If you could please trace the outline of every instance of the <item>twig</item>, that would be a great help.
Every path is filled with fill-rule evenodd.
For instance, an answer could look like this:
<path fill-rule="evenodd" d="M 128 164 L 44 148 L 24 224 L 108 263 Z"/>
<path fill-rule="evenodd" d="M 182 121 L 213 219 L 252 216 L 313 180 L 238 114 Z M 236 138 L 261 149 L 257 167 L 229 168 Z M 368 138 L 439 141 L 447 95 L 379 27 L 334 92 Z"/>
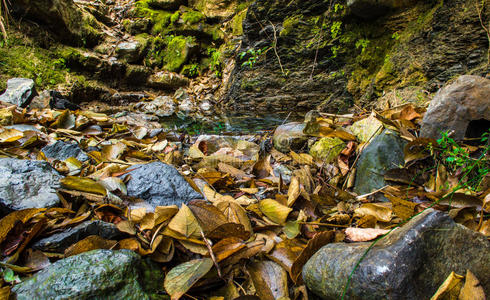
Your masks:
<path fill-rule="evenodd" d="M 222 274 L 220 268 L 216 260 L 216 258 L 212 250 L 212 248 L 208 240 L 205 236 L 201 228 L 200 231 L 200 232 L 203 239 L 209 252 L 211 258 L 217 270 L 218 276 L 223 279 Z"/>
<path fill-rule="evenodd" d="M 381 191 L 388 187 L 388 185 L 386 185 L 381 188 L 369 193 L 361 195 L 356 197 L 356 200 L 361 200 Z"/>
<path fill-rule="evenodd" d="M 286 75 L 283 68 L 280 58 L 277 51 L 277 41 L 276 28 L 272 22 L 270 20 L 269 22 L 273 28 L 274 36 L 273 46 L 274 52 L 278 60 L 279 66 L 280 64 L 281 71 L 283 75 Z"/>

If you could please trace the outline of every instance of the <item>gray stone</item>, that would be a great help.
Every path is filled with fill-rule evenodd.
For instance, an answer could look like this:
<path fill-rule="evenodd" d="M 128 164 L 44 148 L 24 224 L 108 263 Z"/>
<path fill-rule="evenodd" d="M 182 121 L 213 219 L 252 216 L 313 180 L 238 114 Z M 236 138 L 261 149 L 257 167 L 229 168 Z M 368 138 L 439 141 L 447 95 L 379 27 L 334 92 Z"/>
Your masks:
<path fill-rule="evenodd" d="M 167 10 L 171 10 L 178 9 L 180 5 L 185 5 L 186 1 L 182 0 L 152 0 L 148 1 L 148 3 L 150 6 L 158 9 Z"/>
<path fill-rule="evenodd" d="M 19 78 L 12 78 L 7 81 L 7 88 L 5 92 L 0 97 L 0 101 L 10 103 L 25 108 L 37 94 L 35 89 L 35 85 L 33 79 Z"/>
<path fill-rule="evenodd" d="M 39 129 L 33 125 L 25 124 L 13 124 L 15 125 L 5 126 L 3 127 L 9 129 L 14 129 L 22 132 L 29 131 L 34 131 L 40 133 L 42 132 Z"/>
<path fill-rule="evenodd" d="M 278 126 L 275 131 L 273 137 L 273 142 L 274 148 L 281 152 L 287 153 L 292 150 L 296 151 L 303 147 L 307 140 L 307 136 L 303 132 L 305 125 L 304 123 L 295 122 L 291 122 L 283 125 Z"/>
<path fill-rule="evenodd" d="M 89 157 L 82 151 L 78 145 L 74 144 L 67 143 L 62 141 L 56 141 L 54 144 L 48 145 L 42 148 L 41 150 L 47 158 L 51 158 L 63 161 L 71 157 L 73 157 L 77 159 L 81 162 L 89 160 Z"/>
<path fill-rule="evenodd" d="M 356 176 L 354 190 L 358 195 L 366 194 L 381 188 L 386 185 L 384 178 L 385 173 L 389 170 L 404 164 L 404 146 L 406 142 L 395 133 L 389 130 L 384 130 L 383 132 L 374 138 L 371 142 L 362 152 L 356 167 Z M 381 195 L 375 195 L 376 199 L 380 201 L 386 201 L 385 197 Z"/>
<path fill-rule="evenodd" d="M 402 227 L 396 229 L 369 249 L 372 243 L 334 243 L 326 245 L 310 258 L 303 268 L 303 278 L 308 288 L 324 299 L 339 299 L 348 280 L 349 275 L 361 259 L 365 255 L 353 274 L 346 295 L 346 299 L 429 299 L 452 271 L 464 275 L 468 269 L 476 275 L 488 296 L 490 288 L 490 243 L 485 236 L 456 223 L 444 213 L 429 209 L 415 217 Z"/>
<path fill-rule="evenodd" d="M 420 134 L 422 137 L 439 138 L 441 132 L 448 131 L 453 131 L 451 137 L 457 140 L 462 140 L 471 121 L 475 121 L 483 119 L 490 121 L 490 80 L 479 76 L 463 75 L 458 78 L 455 82 L 439 90 L 430 103 L 428 109 L 423 118 Z"/>
<path fill-rule="evenodd" d="M 141 56 L 141 50 L 142 46 L 139 42 L 135 41 L 131 41 L 133 42 L 123 42 L 117 45 L 116 50 L 117 55 L 119 59 L 121 59 L 125 60 L 130 63 L 138 62 L 140 60 Z"/>
<path fill-rule="evenodd" d="M 44 238 L 34 243 L 32 247 L 39 250 L 49 252 L 64 252 L 65 249 L 77 242 L 91 235 L 97 235 L 105 239 L 119 239 L 125 236 L 124 234 L 118 230 L 114 224 L 98 220 L 86 221 L 72 228 L 67 229 L 59 233 L 54 234 L 46 238 Z"/>
<path fill-rule="evenodd" d="M 159 96 L 152 101 L 147 103 L 143 103 L 142 109 L 146 112 L 152 113 L 160 117 L 164 117 L 171 116 L 175 111 L 175 104 L 172 98 L 168 96 Z"/>
<path fill-rule="evenodd" d="M 127 184 L 127 189 L 128 195 L 145 200 L 145 204 L 140 203 L 134 204 L 138 206 L 145 206 L 151 209 L 157 206 L 178 205 L 189 202 L 194 199 L 203 199 L 203 196 L 194 190 L 180 173 L 173 167 L 161 162 L 154 162 L 131 167 L 132 171 L 128 174 L 132 177 Z"/>
<path fill-rule="evenodd" d="M 160 269 L 150 262 L 142 259 L 139 255 L 129 250 L 94 250 L 60 260 L 13 287 L 12 292 L 16 294 L 18 300 L 45 299 L 158 299 L 157 291 L 162 290 L 164 277 Z"/>
<path fill-rule="evenodd" d="M 29 208 L 40 208 L 51 207 L 59 204 L 59 199 L 56 194 L 56 190 L 59 186 L 59 180 L 63 177 L 46 162 L 42 161 L 23 160 L 10 158 L 0 158 L 0 211 L 5 212 Z"/>

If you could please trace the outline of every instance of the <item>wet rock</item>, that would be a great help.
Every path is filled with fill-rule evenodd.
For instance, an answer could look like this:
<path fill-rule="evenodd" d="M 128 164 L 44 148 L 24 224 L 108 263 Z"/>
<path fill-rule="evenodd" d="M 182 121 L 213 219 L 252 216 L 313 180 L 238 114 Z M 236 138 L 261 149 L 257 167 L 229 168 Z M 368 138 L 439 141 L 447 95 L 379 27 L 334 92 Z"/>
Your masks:
<path fill-rule="evenodd" d="M 151 69 L 147 67 L 138 65 L 128 65 L 126 69 L 125 79 L 128 85 L 136 86 L 139 85 L 144 85 L 148 79 L 151 73 Z"/>
<path fill-rule="evenodd" d="M 148 78 L 147 85 L 154 88 L 166 90 L 175 90 L 181 87 L 189 85 L 189 80 L 184 76 L 180 75 L 176 73 L 160 71 L 152 75 Z"/>
<path fill-rule="evenodd" d="M 175 104 L 172 98 L 168 96 L 159 96 L 152 101 L 147 103 L 144 103 L 141 108 L 142 110 L 146 112 L 155 114 L 157 116 L 162 117 L 166 117 L 170 116 L 174 114 L 176 109 Z"/>
<path fill-rule="evenodd" d="M 400 1 L 384 0 L 347 0 L 347 6 L 353 14 L 364 19 L 374 19 L 383 15 L 384 15 L 392 10 L 399 8 L 406 7 L 416 2 L 416 0 L 404 0 Z"/>
<path fill-rule="evenodd" d="M 42 132 L 36 127 L 37 126 L 26 124 L 13 124 L 15 125 L 5 126 L 5 128 L 10 129 L 14 129 L 22 132 L 29 131 L 34 131 L 40 133 Z"/>
<path fill-rule="evenodd" d="M 116 53 L 119 59 L 125 60 L 129 63 L 133 63 L 138 62 L 141 58 L 141 52 L 142 45 L 137 41 L 133 41 L 129 42 L 123 42 L 117 45 L 116 49 Z"/>
<path fill-rule="evenodd" d="M 278 126 L 275 131 L 273 137 L 273 143 L 274 147 L 279 151 L 286 153 L 292 150 L 296 151 L 304 146 L 307 140 L 307 136 L 303 132 L 305 125 L 304 123 L 295 122 L 291 122 L 283 125 Z"/>
<path fill-rule="evenodd" d="M 400 228 L 396 229 L 386 237 L 379 241 L 369 250 L 371 243 L 337 243 L 329 244 L 320 249 L 307 263 L 303 268 L 303 278 L 308 288 L 324 299 L 339 299 L 350 274 L 363 255 L 368 251 L 364 258 L 354 272 L 345 299 L 429 299 L 452 271 L 458 274 L 465 274 L 467 269 L 474 273 L 480 281 L 488 296 L 490 289 L 490 243 L 485 236 L 453 222 L 446 214 L 432 209 L 428 209 Z"/>
<path fill-rule="evenodd" d="M 131 20 L 127 19 L 123 24 L 125 29 L 128 33 L 132 35 L 136 35 L 141 33 L 148 32 L 151 22 L 149 19 L 145 18 L 137 18 L 139 19 Z"/>
<path fill-rule="evenodd" d="M 424 137 L 439 138 L 440 132 L 449 131 L 453 131 L 451 137 L 457 140 L 462 140 L 471 121 L 477 121 L 483 118 L 490 122 L 490 80 L 482 77 L 469 75 L 462 75 L 455 82 L 439 90 L 430 103 L 428 109 L 423 118 L 420 135 Z"/>
<path fill-rule="evenodd" d="M 72 110 L 76 110 L 80 109 L 80 106 L 76 104 L 71 102 L 63 97 L 60 92 L 54 90 L 50 90 L 52 91 L 49 91 L 50 97 L 49 105 L 51 109 L 59 109 L 63 110 L 67 109 Z"/>
<path fill-rule="evenodd" d="M 310 150 L 310 155 L 316 158 L 321 159 L 326 163 L 332 162 L 340 153 L 345 147 L 345 143 L 341 139 L 337 138 L 322 138 L 313 145 Z"/>
<path fill-rule="evenodd" d="M 80 149 L 79 145 L 67 143 L 62 141 L 56 141 L 54 144 L 48 145 L 42 148 L 41 150 L 47 158 L 51 158 L 63 161 L 71 157 L 73 157 L 81 162 L 86 161 L 90 158 Z"/>
<path fill-rule="evenodd" d="M 0 158 L 0 211 L 4 213 L 16 210 L 31 208 L 38 208 L 51 207 L 59 204 L 59 199 L 56 194 L 56 190 L 59 186 L 59 180 L 63 177 L 46 162 L 16 159 L 10 158 Z"/>
<path fill-rule="evenodd" d="M 374 138 L 371 142 L 362 152 L 356 166 L 356 177 L 354 190 L 358 195 L 370 193 L 386 185 L 384 178 L 385 173 L 389 170 L 404 164 L 404 154 L 403 150 L 406 142 L 395 133 L 385 129 L 383 132 Z M 376 199 L 382 201 L 386 200 L 385 196 L 375 195 Z"/>
<path fill-rule="evenodd" d="M 137 254 L 129 250 L 94 250 L 66 258 L 58 261 L 15 286 L 12 290 L 16 295 L 18 300 L 37 299 L 149 299 L 156 296 L 156 292 L 162 289 L 164 276 L 159 268 L 152 263 L 143 259 Z"/>
<path fill-rule="evenodd" d="M 33 248 L 41 251 L 62 253 L 67 248 L 73 244 L 91 235 L 97 235 L 105 239 L 119 239 L 125 236 L 124 234 L 118 230 L 114 224 L 97 220 L 92 221 L 86 221 L 74 227 L 52 235 L 42 239 L 33 244 Z"/>
<path fill-rule="evenodd" d="M 26 107 L 37 94 L 35 89 L 35 85 L 33 79 L 19 78 L 12 78 L 7 81 L 7 88 L 5 92 L 0 96 L 0 101 L 9 103 L 14 104 L 20 107 Z"/>
<path fill-rule="evenodd" d="M 150 0 L 147 4 L 154 8 L 165 10 L 171 10 L 178 9 L 180 5 L 185 5 L 185 2 L 187 1 L 179 0 Z"/>
<path fill-rule="evenodd" d="M 177 205 L 179 206 L 183 203 L 187 203 L 194 199 L 203 199 L 202 195 L 195 191 L 178 171 L 172 166 L 159 162 L 147 163 L 149 164 L 136 165 L 131 167 L 132 171 L 128 173 L 131 177 L 127 185 L 127 189 L 128 195 L 145 200 L 146 203 L 138 203 L 134 206 L 143 206 L 153 210 L 156 206 Z"/>

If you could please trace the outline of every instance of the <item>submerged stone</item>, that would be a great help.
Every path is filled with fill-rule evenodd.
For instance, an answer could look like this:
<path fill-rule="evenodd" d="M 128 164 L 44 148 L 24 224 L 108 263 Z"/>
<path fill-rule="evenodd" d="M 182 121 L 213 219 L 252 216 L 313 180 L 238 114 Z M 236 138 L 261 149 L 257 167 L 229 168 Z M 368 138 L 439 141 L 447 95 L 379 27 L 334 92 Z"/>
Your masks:
<path fill-rule="evenodd" d="M 16 296 L 18 300 L 43 299 L 143 299 L 155 299 L 156 292 L 162 290 L 164 276 L 161 270 L 152 263 L 142 259 L 139 255 L 129 250 L 94 250 L 60 260 L 13 287 L 12 291 Z"/>
<path fill-rule="evenodd" d="M 335 243 L 326 245 L 310 258 L 303 268 L 303 278 L 308 288 L 323 299 L 339 299 L 351 273 L 355 268 L 346 295 L 346 299 L 429 299 L 452 271 L 458 274 L 465 274 L 467 269 L 476 275 L 488 296 L 490 288 L 490 243 L 485 236 L 456 223 L 444 213 L 432 209 L 428 209 L 401 227 L 396 229 L 369 249 L 372 243 Z"/>
<path fill-rule="evenodd" d="M 33 244 L 32 248 L 47 252 L 64 252 L 65 249 L 77 242 L 91 235 L 97 235 L 105 239 L 117 239 L 121 238 L 125 235 L 118 230 L 114 224 L 97 220 L 92 221 L 86 221 L 72 228 L 67 229 L 61 232 L 40 240 Z"/>
<path fill-rule="evenodd" d="M 35 85 L 33 79 L 19 78 L 12 78 L 7 81 L 7 89 L 0 97 L 0 101 L 9 103 L 14 104 L 20 107 L 26 107 L 37 94 L 35 89 Z"/>
<path fill-rule="evenodd" d="M 43 161 L 25 160 L 9 158 L 0 158 L 0 211 L 7 213 L 13 210 L 17 210 L 29 208 L 45 208 L 54 206 L 60 203 L 56 191 L 59 186 L 59 180 L 63 177 L 47 163 Z"/>
<path fill-rule="evenodd" d="M 131 177 L 127 185 L 127 189 L 128 195 L 145 200 L 146 203 L 138 203 L 134 206 L 143 206 L 153 210 L 157 206 L 175 205 L 179 206 L 183 203 L 187 203 L 194 199 L 203 199 L 202 195 L 195 191 L 180 173 L 174 167 L 161 162 L 155 162 L 146 164 L 131 166 L 133 170 L 128 173 Z"/>
<path fill-rule="evenodd" d="M 295 122 L 291 122 L 277 127 L 274 133 L 273 138 L 273 144 L 275 149 L 282 152 L 286 153 L 292 150 L 297 151 L 303 147 L 307 140 L 307 136 L 303 132 L 305 125 L 304 123 Z"/>

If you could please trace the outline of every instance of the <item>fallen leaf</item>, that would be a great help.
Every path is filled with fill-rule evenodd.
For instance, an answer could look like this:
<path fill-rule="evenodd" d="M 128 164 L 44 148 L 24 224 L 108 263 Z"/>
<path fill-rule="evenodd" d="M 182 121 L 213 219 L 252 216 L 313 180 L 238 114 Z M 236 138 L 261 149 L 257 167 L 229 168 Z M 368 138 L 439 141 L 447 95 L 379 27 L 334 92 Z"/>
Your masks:
<path fill-rule="evenodd" d="M 264 199 L 259 202 L 259 207 L 260 211 L 272 221 L 276 223 L 281 225 L 285 224 L 287 217 L 292 210 L 293 209 L 281 204 L 275 200 L 269 199 Z"/>
<path fill-rule="evenodd" d="M 190 237 L 199 238 L 201 237 L 200 232 L 200 228 L 197 220 L 192 212 L 186 204 L 182 204 L 182 206 L 175 216 L 172 219 L 168 225 L 168 228 L 174 231 L 179 233 L 188 238 Z"/>
<path fill-rule="evenodd" d="M 349 241 L 356 242 L 360 242 L 369 241 L 374 239 L 389 232 L 390 230 L 385 229 L 363 228 L 354 228 L 350 227 L 345 230 L 346 237 Z"/>
<path fill-rule="evenodd" d="M 248 270 L 251 276 L 256 292 L 261 299 L 266 300 L 285 299 L 289 299 L 288 285 L 287 282 L 287 273 L 281 266 L 274 262 L 270 261 L 257 261 L 249 266 Z"/>
<path fill-rule="evenodd" d="M 67 257 L 75 255 L 92 250 L 99 249 L 110 249 L 116 245 L 117 241 L 113 240 L 107 240 L 97 235 L 91 235 L 76 243 L 67 248 L 64 253 L 66 258 Z"/>
<path fill-rule="evenodd" d="M 287 206 L 290 207 L 291 207 L 299 196 L 301 191 L 300 190 L 300 186 L 299 179 L 295 176 L 293 177 L 292 177 L 290 185 L 289 184 L 288 195 Z"/>
<path fill-rule="evenodd" d="M 213 261 L 209 258 L 203 258 L 189 261 L 181 264 L 171 269 L 166 276 L 164 282 L 164 287 L 166 291 L 171 297 L 171 300 L 178 299 L 188 291 L 196 282 L 210 271 L 213 266 Z"/>
<path fill-rule="evenodd" d="M 465 278 L 465 282 L 462 289 L 461 289 L 458 300 L 482 300 L 486 299 L 483 287 L 478 279 L 470 270 L 467 270 Z"/>
<path fill-rule="evenodd" d="M 464 277 L 453 272 L 452 271 L 446 279 L 441 285 L 436 292 L 431 298 L 430 300 L 454 300 L 458 299 L 459 294 L 462 287 L 462 280 Z"/>
<path fill-rule="evenodd" d="M 388 222 L 391 220 L 392 216 L 392 211 L 390 208 L 383 204 L 375 203 L 365 203 L 359 208 L 355 209 L 354 214 L 355 212 L 355 216 L 357 216 L 361 217 L 365 215 L 371 215 L 375 217 L 378 221 L 384 222 Z"/>
<path fill-rule="evenodd" d="M 97 182 L 92 179 L 85 177 L 80 177 L 68 176 L 61 179 L 60 182 L 62 187 L 66 189 L 76 190 L 79 191 L 98 194 L 102 195 L 106 195 L 106 190 L 101 184 Z"/>

